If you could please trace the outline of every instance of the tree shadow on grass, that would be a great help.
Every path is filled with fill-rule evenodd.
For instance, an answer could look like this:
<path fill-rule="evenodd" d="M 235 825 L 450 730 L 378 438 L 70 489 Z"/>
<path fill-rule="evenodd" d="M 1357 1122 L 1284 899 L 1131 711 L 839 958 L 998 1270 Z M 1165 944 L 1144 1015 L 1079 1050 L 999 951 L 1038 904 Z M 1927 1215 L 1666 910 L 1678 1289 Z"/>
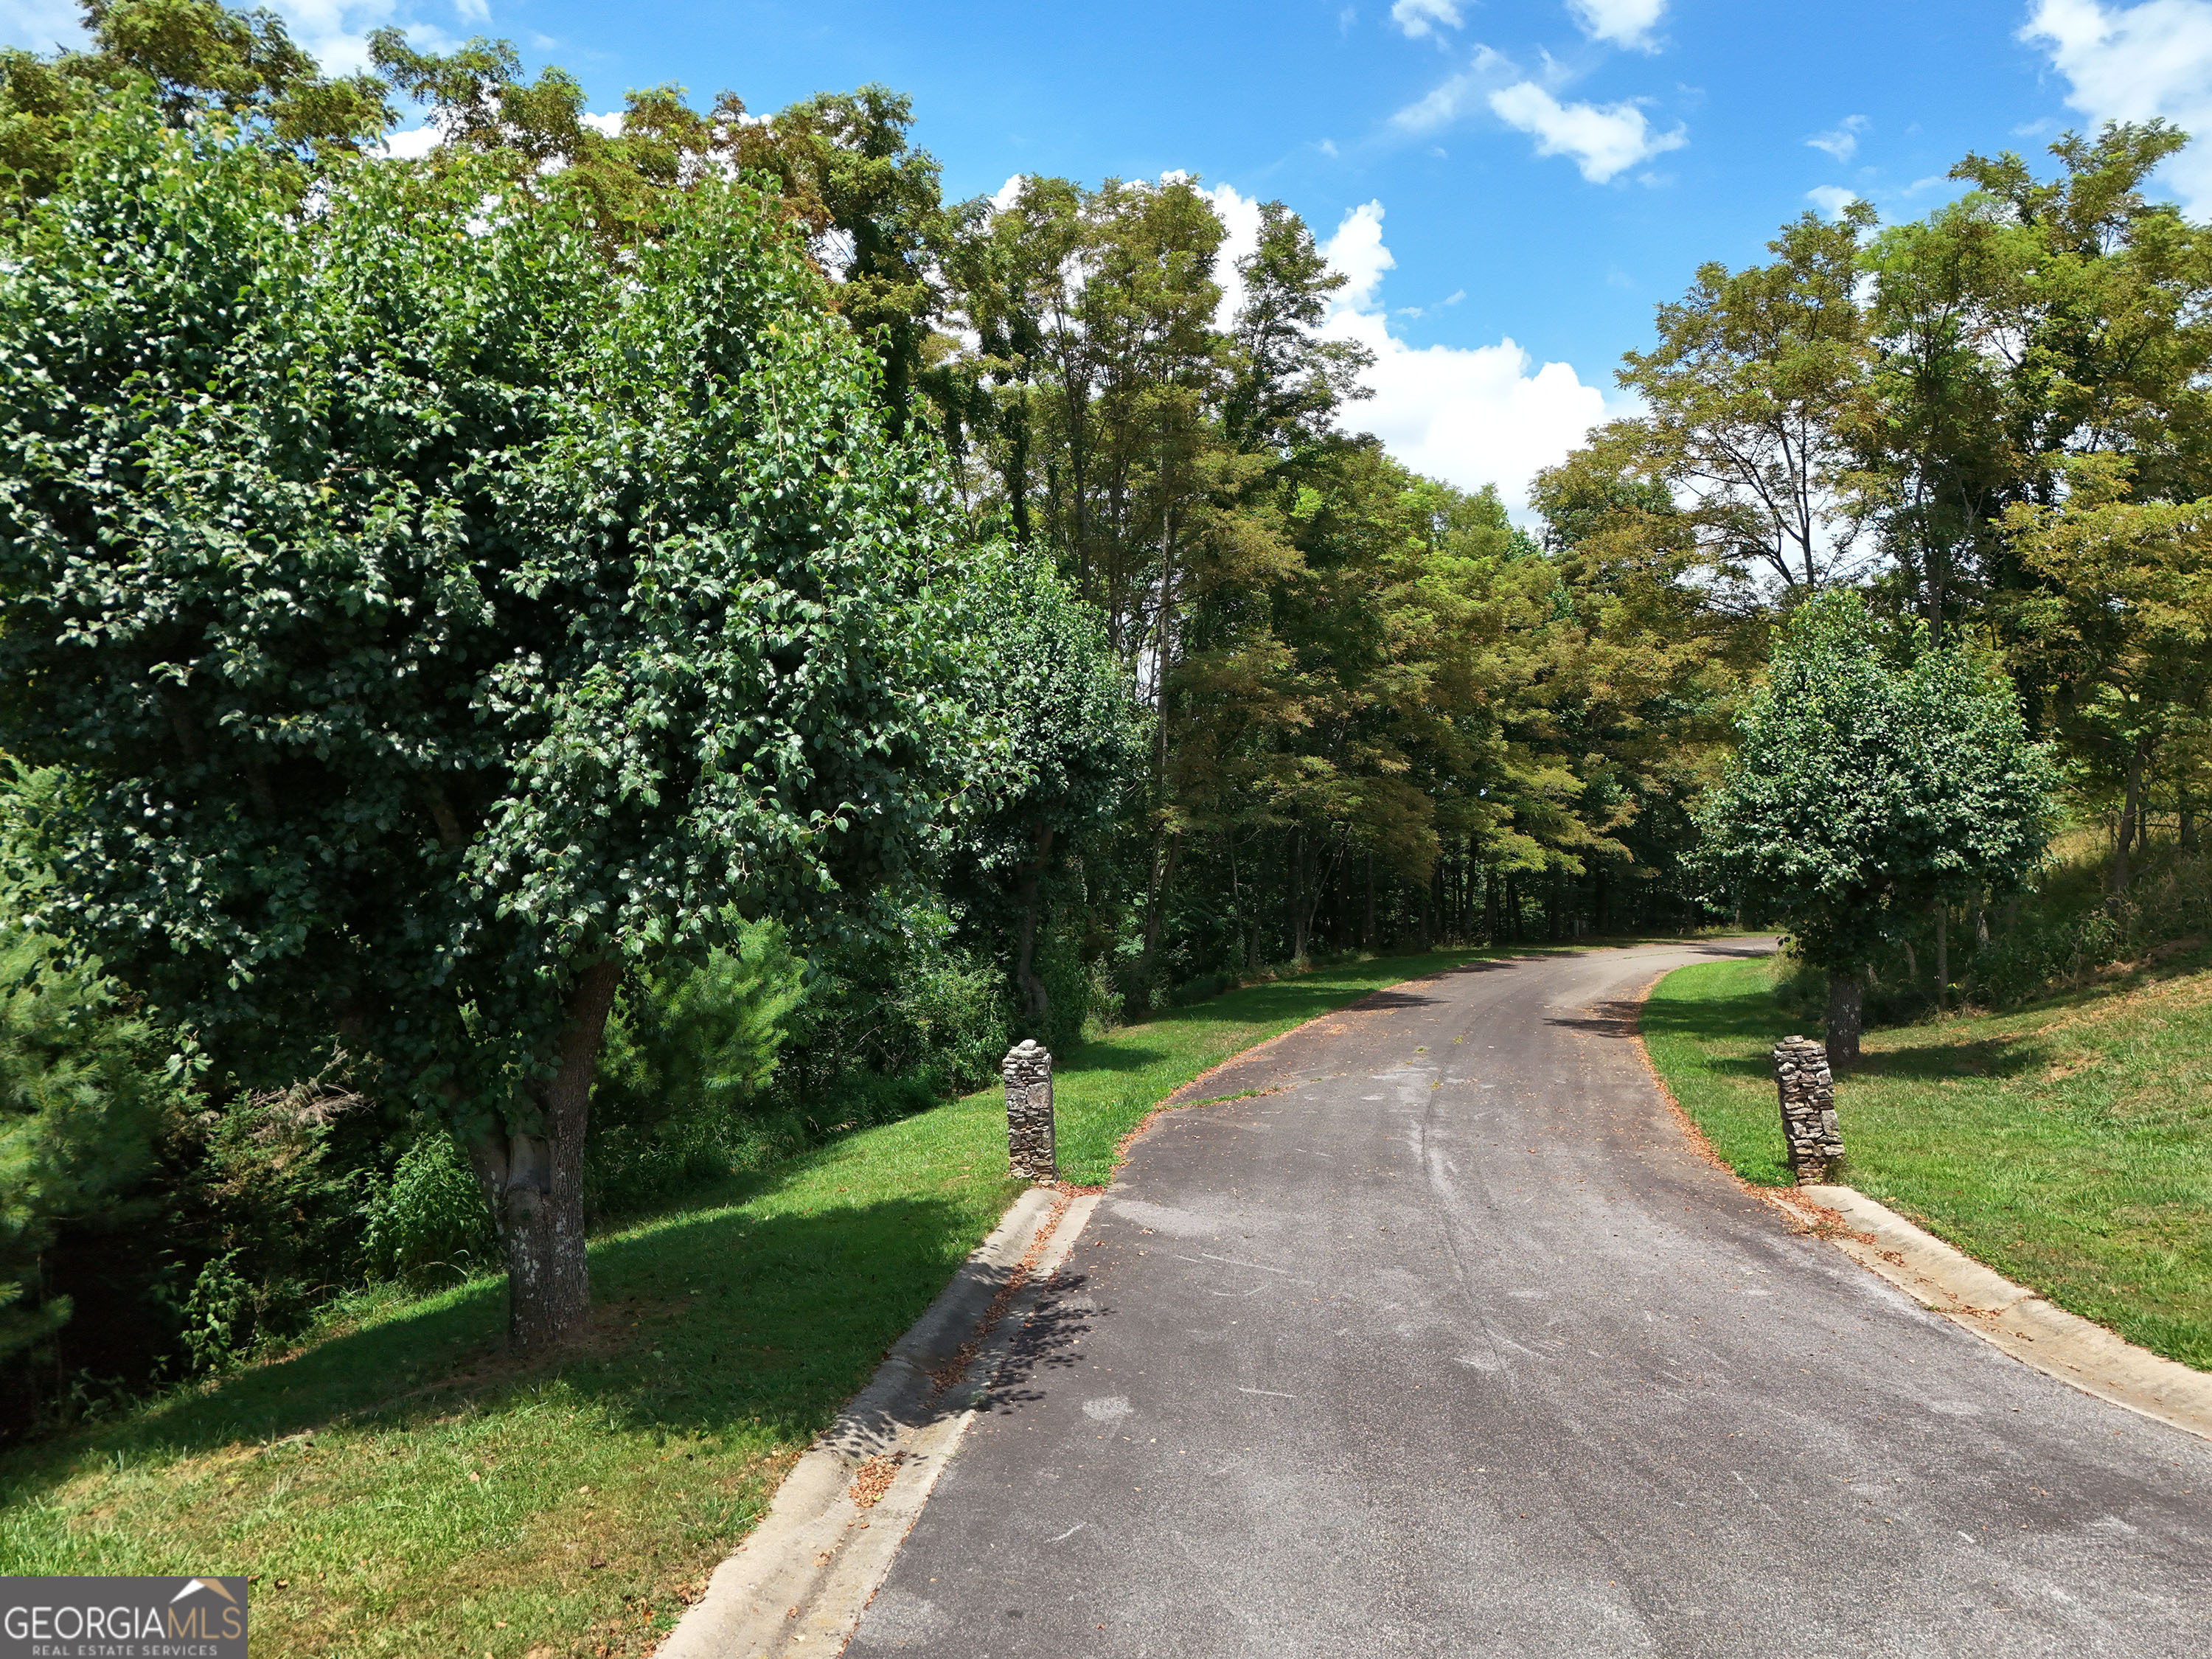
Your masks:
<path fill-rule="evenodd" d="M 1765 1077 L 1770 1074 L 1766 1051 L 1784 1035 L 1790 1022 L 1769 988 L 1762 985 L 1720 996 L 1704 996 L 1694 1000 L 1654 998 L 1643 1005 L 1638 1024 L 1645 1041 L 1678 1039 L 1701 1046 L 1700 1067 L 1720 1076 Z"/>
<path fill-rule="evenodd" d="M 980 1236 L 976 1208 L 939 1200 L 908 1198 L 764 1219 L 734 1208 L 665 1222 L 592 1246 L 593 1312 L 588 1328 L 556 1356 L 526 1364 L 504 1350 L 505 1281 L 478 1279 L 278 1360 L 255 1365 L 114 1424 L 23 1449 L 0 1464 L 0 1492 L 16 1503 L 101 1462 L 195 1456 L 338 1426 L 400 1432 L 465 1413 L 495 1416 L 553 1384 L 629 1425 L 704 1435 L 738 1425 L 800 1440 L 818 1432 L 950 1279 Z"/>
<path fill-rule="evenodd" d="M 1893 1079 L 1914 1081 L 1936 1081 L 1961 1078 L 2014 1079 L 2048 1063 L 2048 1050 L 2035 1031 L 1964 1042 L 1940 1038 L 1905 1048 L 1863 1050 L 1861 1059 L 1842 1073 L 1846 1079 Z"/>

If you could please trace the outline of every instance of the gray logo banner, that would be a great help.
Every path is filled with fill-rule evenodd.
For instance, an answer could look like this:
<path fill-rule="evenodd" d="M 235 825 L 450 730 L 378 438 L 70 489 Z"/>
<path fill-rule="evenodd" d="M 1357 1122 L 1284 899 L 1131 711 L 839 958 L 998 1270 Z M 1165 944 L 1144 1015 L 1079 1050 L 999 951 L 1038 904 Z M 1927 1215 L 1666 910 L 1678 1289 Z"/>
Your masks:
<path fill-rule="evenodd" d="M 0 1659 L 247 1659 L 247 1585 L 245 1577 L 70 1577 L 0 1578 Z"/>

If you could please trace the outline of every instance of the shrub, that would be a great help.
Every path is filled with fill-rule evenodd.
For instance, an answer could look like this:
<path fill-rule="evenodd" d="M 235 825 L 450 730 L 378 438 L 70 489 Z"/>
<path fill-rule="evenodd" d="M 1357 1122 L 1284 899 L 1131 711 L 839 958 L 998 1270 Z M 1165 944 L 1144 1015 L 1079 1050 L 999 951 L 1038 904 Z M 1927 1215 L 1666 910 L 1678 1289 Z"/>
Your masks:
<path fill-rule="evenodd" d="M 362 1257 L 366 1268 L 375 1276 L 419 1281 L 441 1270 L 463 1277 L 495 1268 L 499 1262 L 490 1218 L 479 1184 L 450 1133 L 441 1125 L 424 1119 L 386 1181 L 380 1184 L 363 1209 Z"/>
<path fill-rule="evenodd" d="M 636 976 L 623 988 L 603 1043 L 592 1109 L 594 1121 L 585 1170 L 587 1206 L 595 1216 L 656 1203 L 691 1183 L 728 1172 L 734 1148 L 746 1140 L 738 1121 L 758 1109 L 776 1073 L 785 1038 L 805 998 L 805 966 L 791 953 L 781 927 L 762 921 L 737 927 L 738 949 L 714 951 L 698 963 Z"/>
<path fill-rule="evenodd" d="M 137 1190 L 155 1164 L 157 1140 L 179 1105 L 186 1068 L 171 1043 L 130 1009 L 112 981 L 68 969 L 53 939 L 16 930 L 0 936 L 0 1364 L 58 1331 L 72 1316 L 72 1298 L 52 1288 L 47 1254 L 64 1226 L 96 1233 L 141 1218 L 149 1206 Z"/>
<path fill-rule="evenodd" d="M 348 1119 L 364 1130 L 380 1115 L 374 1103 L 347 1085 L 343 1071 L 333 1070 L 277 1089 L 243 1091 L 221 1108 L 195 1114 L 186 1121 L 184 1144 L 171 1150 L 191 1171 L 179 1186 L 173 1260 L 198 1268 L 179 1310 L 186 1370 L 223 1370 L 268 1342 L 289 1339 L 305 1329 L 321 1304 L 357 1280 L 363 1200 L 374 1167 L 360 1147 L 338 1148 L 334 1139 Z"/>

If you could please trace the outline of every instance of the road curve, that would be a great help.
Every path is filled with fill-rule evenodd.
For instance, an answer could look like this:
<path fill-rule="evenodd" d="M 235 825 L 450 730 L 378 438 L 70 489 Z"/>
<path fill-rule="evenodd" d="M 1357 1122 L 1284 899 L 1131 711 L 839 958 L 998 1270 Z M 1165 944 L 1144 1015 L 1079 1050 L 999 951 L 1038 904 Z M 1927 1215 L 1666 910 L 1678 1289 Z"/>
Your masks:
<path fill-rule="evenodd" d="M 2212 1446 L 2066 1388 L 1923 1310 L 1741 1190 L 1686 1148 L 1630 1037 L 1635 1000 L 1663 970 L 1745 945 L 1644 946 L 1472 963 L 1324 1019 L 1204 1080 L 1206 1097 L 1261 1093 L 1162 1116 L 1137 1143 L 1001 1389 L 939 1483 L 846 1652 L 990 1659 L 1029 1656 L 2201 1656 L 2212 1647 Z"/>

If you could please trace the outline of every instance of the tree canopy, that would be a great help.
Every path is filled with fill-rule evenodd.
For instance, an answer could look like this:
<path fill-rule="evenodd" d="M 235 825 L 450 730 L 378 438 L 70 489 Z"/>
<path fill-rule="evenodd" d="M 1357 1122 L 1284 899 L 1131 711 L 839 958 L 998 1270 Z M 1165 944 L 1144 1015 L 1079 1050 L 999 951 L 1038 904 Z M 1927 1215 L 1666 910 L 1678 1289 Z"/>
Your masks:
<path fill-rule="evenodd" d="M 0 333 L 12 362 L 0 459 L 7 744 L 27 761 L 64 768 L 71 786 L 37 829 L 56 880 L 32 905 L 223 1051 L 275 1024 L 380 1060 L 388 1088 L 440 1097 L 475 1151 L 520 1274 L 544 1188 L 565 1228 L 541 1271 L 581 1273 L 574 1164 L 596 1034 L 625 961 L 708 949 L 735 911 L 809 920 L 895 885 L 924 851 L 960 737 L 930 581 L 953 556 L 952 527 L 922 453 L 888 440 L 871 359 L 831 315 L 784 215 L 744 183 L 708 183 L 669 206 L 660 235 L 609 264 L 562 179 L 517 185 L 501 170 L 369 166 L 332 176 L 313 222 L 301 223 L 264 150 L 208 122 L 179 132 L 142 96 L 100 116 L 99 167 L 80 166 L 33 217 L 0 289 Z"/>
<path fill-rule="evenodd" d="M 2030 740 L 2012 688 L 1984 655 L 1963 647 L 1934 647 L 1917 619 L 1888 625 L 1870 616 L 1859 595 L 1844 589 L 1817 596 L 1794 613 L 1777 645 L 1771 672 L 1737 719 L 1737 744 L 1720 785 L 1700 803 L 1698 862 L 1723 902 L 1783 918 L 1804 959 L 1831 972 L 1829 1036 L 1832 1059 L 1856 1058 L 1860 975 L 1879 945 L 1918 921 L 1930 904 L 2014 890 L 2040 860 L 2049 836 L 2057 775 L 2047 750 Z"/>

